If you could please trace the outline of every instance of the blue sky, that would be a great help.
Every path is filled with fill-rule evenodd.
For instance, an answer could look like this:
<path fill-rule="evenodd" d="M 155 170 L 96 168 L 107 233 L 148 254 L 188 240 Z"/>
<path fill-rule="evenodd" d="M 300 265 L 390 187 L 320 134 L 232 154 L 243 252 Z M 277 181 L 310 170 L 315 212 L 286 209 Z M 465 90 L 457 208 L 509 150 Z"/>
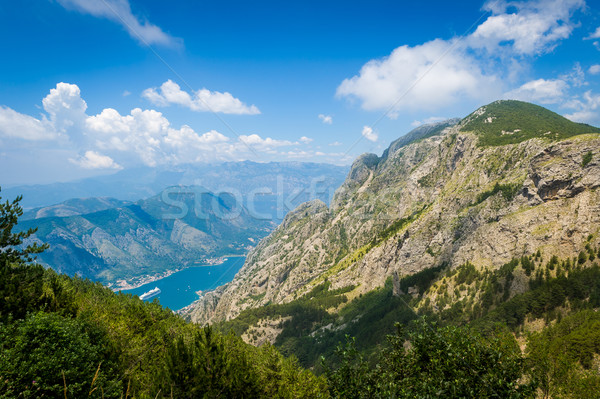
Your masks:
<path fill-rule="evenodd" d="M 1 54 L 0 71 L 0 185 L 11 185 L 65 181 L 142 165 L 154 166 L 250 159 L 255 161 L 292 160 L 349 164 L 361 152 L 381 153 L 389 143 L 421 123 L 465 115 L 484 104 L 500 98 L 515 98 L 543 105 L 578 122 L 600 125 L 600 8 L 598 2 L 580 0 L 423 2 L 375 1 L 292 2 L 88 0 L 25 0 L 0 3 Z"/>

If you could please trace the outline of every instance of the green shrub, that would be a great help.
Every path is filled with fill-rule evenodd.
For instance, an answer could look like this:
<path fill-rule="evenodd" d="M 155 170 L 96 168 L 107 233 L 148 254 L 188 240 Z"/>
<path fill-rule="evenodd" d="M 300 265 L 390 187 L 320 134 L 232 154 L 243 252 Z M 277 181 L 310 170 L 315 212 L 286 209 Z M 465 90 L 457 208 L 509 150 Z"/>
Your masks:
<path fill-rule="evenodd" d="M 593 157 L 593 153 L 590 151 L 583 156 L 582 161 L 582 167 L 584 167 L 590 163 Z"/>

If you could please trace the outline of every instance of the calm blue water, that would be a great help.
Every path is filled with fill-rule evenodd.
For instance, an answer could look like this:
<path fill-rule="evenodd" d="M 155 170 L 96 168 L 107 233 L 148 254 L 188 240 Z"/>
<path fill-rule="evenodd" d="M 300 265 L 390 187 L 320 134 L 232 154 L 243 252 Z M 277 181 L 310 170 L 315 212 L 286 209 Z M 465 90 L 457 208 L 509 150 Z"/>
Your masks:
<path fill-rule="evenodd" d="M 198 266 L 190 267 L 159 280 L 144 285 L 134 289 L 121 291 L 124 293 L 130 293 L 138 296 L 156 287 L 160 288 L 161 294 L 146 301 L 152 301 L 156 298 L 164 306 L 174 310 L 178 310 L 190 304 L 199 298 L 195 291 L 201 290 L 204 291 L 216 288 L 231 281 L 239 269 L 244 265 L 245 257 L 231 257 L 221 265 L 211 266 Z"/>

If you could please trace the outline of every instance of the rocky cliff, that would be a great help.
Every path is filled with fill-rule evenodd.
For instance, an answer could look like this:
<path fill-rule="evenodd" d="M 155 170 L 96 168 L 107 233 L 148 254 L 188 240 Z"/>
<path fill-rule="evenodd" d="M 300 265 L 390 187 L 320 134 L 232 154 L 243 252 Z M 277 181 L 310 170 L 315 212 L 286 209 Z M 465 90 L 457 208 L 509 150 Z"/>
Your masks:
<path fill-rule="evenodd" d="M 500 101 L 481 108 L 466 118 L 422 128 L 395 142 L 381 156 L 366 154 L 356 159 L 346 180 L 336 193 L 330 208 L 318 201 L 304 204 L 288 215 L 283 223 L 251 252 L 244 266 L 232 282 L 203 296 L 189 314 L 193 321 L 204 324 L 233 318 L 245 309 L 259 307 L 269 303 L 286 303 L 298 298 L 326 280 L 331 283 L 331 289 L 354 286 L 353 296 L 381 287 L 389 276 L 407 276 L 428 268 L 445 265 L 451 268 L 469 261 L 481 268 L 495 269 L 514 258 L 541 250 L 546 254 L 566 257 L 576 255 L 589 235 L 597 233 L 600 227 L 600 132 L 597 128 L 571 122 L 541 107 L 514 101 Z"/>

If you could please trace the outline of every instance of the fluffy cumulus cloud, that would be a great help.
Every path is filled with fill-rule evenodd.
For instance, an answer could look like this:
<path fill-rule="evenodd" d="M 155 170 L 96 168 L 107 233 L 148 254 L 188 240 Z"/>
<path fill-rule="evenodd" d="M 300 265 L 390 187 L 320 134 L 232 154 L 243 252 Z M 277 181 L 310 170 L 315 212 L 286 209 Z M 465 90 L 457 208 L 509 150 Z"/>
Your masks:
<path fill-rule="evenodd" d="M 507 99 L 513 99 L 544 104 L 552 104 L 561 101 L 564 97 L 569 86 L 564 80 L 558 79 L 547 80 L 543 79 L 538 79 L 526 83 L 516 89 L 507 92 L 504 96 Z"/>
<path fill-rule="evenodd" d="M 0 106 L 0 136 L 18 138 L 31 141 L 48 140 L 56 139 L 70 133 L 76 129 L 80 129 L 85 120 L 86 103 L 80 96 L 80 91 L 78 86 L 62 82 L 57 84 L 42 101 L 43 108 L 46 113 L 39 119 L 15 111 L 7 107 Z"/>
<path fill-rule="evenodd" d="M 86 151 L 84 156 L 80 157 L 76 159 L 70 159 L 71 162 L 75 164 L 80 166 L 85 169 L 122 169 L 122 167 L 118 164 L 111 158 L 108 156 L 100 154 L 94 151 Z"/>
<path fill-rule="evenodd" d="M 42 100 L 43 107 L 50 117 L 50 121 L 53 127 L 60 133 L 66 133 L 73 128 L 80 128 L 85 121 L 87 106 L 86 102 L 81 98 L 79 86 L 62 82 L 57 84 L 56 88 L 51 89 L 49 94 Z"/>
<path fill-rule="evenodd" d="M 378 135 L 372 128 L 368 126 L 364 126 L 362 131 L 361 133 L 363 137 L 370 141 L 375 142 L 378 140 Z"/>
<path fill-rule="evenodd" d="M 589 67 L 589 73 L 593 75 L 600 74 L 600 64 L 596 64 Z"/>
<path fill-rule="evenodd" d="M 146 45 L 151 45 L 155 44 L 173 47 L 181 45 L 181 40 L 173 37 L 165 32 L 159 27 L 145 20 L 137 18 L 133 13 L 128 0 L 58 0 L 58 3 L 67 9 L 71 9 L 100 18 L 105 18 L 122 25 L 133 38 Z"/>
<path fill-rule="evenodd" d="M 293 147 L 310 141 L 306 136 L 297 142 L 266 137 L 255 134 L 241 135 L 235 138 L 231 138 L 215 130 L 202 133 L 198 133 L 188 126 L 174 127 L 160 111 L 137 108 L 124 115 L 112 108 L 105 108 L 100 113 L 93 115 L 86 114 L 87 104 L 81 97 L 79 86 L 60 82 L 42 101 L 45 113 L 38 118 L 20 113 L 8 107 L 0 106 L 0 138 L 5 140 L 36 141 L 55 141 L 55 145 L 65 146 L 80 154 L 69 159 L 71 163 L 85 169 L 116 169 L 141 164 L 152 166 L 162 164 L 174 164 L 194 162 L 228 161 L 246 159 L 259 159 L 266 154 L 282 155 L 290 150 L 285 147 Z"/>
<path fill-rule="evenodd" d="M 302 136 L 299 141 L 305 144 L 310 144 L 313 140 L 314 139 L 304 136 Z"/>
<path fill-rule="evenodd" d="M 443 40 L 435 40 L 415 47 L 403 46 L 395 49 L 390 56 L 369 62 L 362 67 L 359 75 L 343 81 L 337 90 L 337 96 L 348 96 L 358 98 L 362 103 L 362 107 L 367 110 L 389 110 L 392 117 L 401 109 L 421 109 L 432 110 L 453 103 L 463 96 L 477 98 L 491 94 L 486 92 L 486 88 L 495 87 L 496 76 L 485 75 L 475 59 L 460 52 L 450 50 L 454 44 Z"/>
<path fill-rule="evenodd" d="M 260 110 L 254 105 L 248 106 L 228 92 L 211 91 L 207 89 L 203 89 L 196 91 L 191 94 L 181 89 L 179 85 L 169 79 L 158 88 L 150 88 L 143 91 L 142 96 L 147 99 L 156 106 L 165 106 L 173 104 L 179 105 L 199 112 L 212 112 L 230 114 L 246 114 L 251 115 L 260 114 Z"/>
<path fill-rule="evenodd" d="M 568 37 L 576 25 L 572 20 L 573 13 L 585 7 L 584 0 L 541 0 L 524 2 L 492 1 L 483 7 L 491 13 L 471 34 L 464 37 L 447 40 L 437 39 L 415 46 L 399 46 L 389 56 L 367 62 L 356 76 L 344 80 L 337 88 L 337 96 L 358 100 L 363 109 L 384 111 L 392 118 L 402 111 L 426 110 L 431 111 L 447 107 L 458 101 L 473 100 L 479 102 L 493 100 L 509 89 L 504 85 L 515 75 L 513 66 L 524 64 L 534 57 L 552 50 L 562 40 Z M 522 88 L 522 93 L 535 91 L 535 83 Z"/>
<path fill-rule="evenodd" d="M 333 121 L 332 118 L 333 117 L 329 115 L 319 114 L 318 117 L 322 122 L 322 123 L 331 125 Z"/>
<path fill-rule="evenodd" d="M 483 7 L 493 14 L 477 27 L 474 33 L 467 38 L 468 45 L 475 48 L 484 48 L 491 52 L 506 48 L 512 53 L 520 55 L 529 55 L 540 54 L 551 50 L 563 39 L 569 37 L 576 24 L 570 20 L 573 12 L 585 7 L 585 0 L 539 0 L 518 2 L 508 1 L 490 1 Z"/>

